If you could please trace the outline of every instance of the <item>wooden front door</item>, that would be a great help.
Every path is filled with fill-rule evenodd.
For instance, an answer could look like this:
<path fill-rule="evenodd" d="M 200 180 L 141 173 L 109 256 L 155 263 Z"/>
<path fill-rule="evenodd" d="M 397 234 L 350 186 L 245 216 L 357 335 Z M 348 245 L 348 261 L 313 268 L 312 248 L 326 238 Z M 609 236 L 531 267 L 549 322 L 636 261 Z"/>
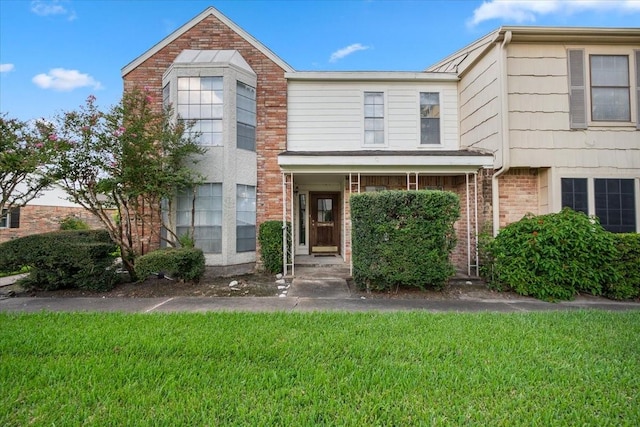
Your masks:
<path fill-rule="evenodd" d="M 340 240 L 340 222 L 339 193 L 310 193 L 310 241 L 312 253 L 338 253 Z"/>

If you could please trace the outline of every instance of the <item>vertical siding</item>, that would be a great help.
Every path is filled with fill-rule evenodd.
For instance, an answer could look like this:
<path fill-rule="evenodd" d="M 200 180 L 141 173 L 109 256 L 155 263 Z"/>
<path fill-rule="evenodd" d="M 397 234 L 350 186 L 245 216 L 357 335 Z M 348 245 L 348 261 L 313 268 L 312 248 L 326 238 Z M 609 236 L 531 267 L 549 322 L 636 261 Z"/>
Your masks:
<path fill-rule="evenodd" d="M 419 92 L 440 92 L 442 146 L 429 146 L 429 149 L 458 150 L 458 113 L 456 83 L 390 82 L 290 81 L 288 85 L 288 140 L 287 149 L 293 151 L 343 151 L 367 149 L 398 151 L 425 149 L 420 144 Z M 385 145 L 364 145 L 364 119 L 363 96 L 364 91 L 383 92 L 385 97 Z"/>

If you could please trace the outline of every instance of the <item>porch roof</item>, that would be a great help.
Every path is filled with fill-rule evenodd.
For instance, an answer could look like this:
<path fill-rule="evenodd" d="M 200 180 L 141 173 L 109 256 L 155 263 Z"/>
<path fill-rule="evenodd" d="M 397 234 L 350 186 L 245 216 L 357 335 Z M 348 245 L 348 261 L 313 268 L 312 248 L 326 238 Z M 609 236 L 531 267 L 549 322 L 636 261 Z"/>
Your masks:
<path fill-rule="evenodd" d="M 416 172 L 438 174 L 457 174 L 474 172 L 481 168 L 489 168 L 493 166 L 493 155 L 465 150 L 454 151 L 434 150 L 399 151 L 365 150 L 361 151 L 286 151 L 279 154 L 278 163 L 282 170 L 286 172 L 309 173 L 348 173 L 352 172 L 371 173 L 399 173 Z"/>

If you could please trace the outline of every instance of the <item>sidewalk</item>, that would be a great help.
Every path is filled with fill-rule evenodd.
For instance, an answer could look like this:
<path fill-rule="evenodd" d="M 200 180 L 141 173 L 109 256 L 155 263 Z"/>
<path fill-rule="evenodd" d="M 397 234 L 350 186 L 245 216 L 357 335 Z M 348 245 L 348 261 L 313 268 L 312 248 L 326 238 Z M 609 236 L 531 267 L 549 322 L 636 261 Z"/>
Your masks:
<path fill-rule="evenodd" d="M 550 303 L 527 297 L 508 298 L 499 293 L 488 297 L 483 293 L 468 292 L 462 297 L 455 299 L 431 299 L 371 298 L 352 295 L 344 278 L 339 275 L 328 276 L 326 269 L 321 278 L 310 275 L 302 274 L 293 280 L 289 289 L 279 296 L 269 297 L 194 297 L 184 296 L 145 298 L 111 297 L 49 298 L 39 297 L 0 297 L 0 312 L 36 312 L 43 311 L 66 312 L 122 312 L 135 313 L 206 312 L 215 311 L 280 312 L 345 311 L 350 312 L 379 311 L 476 312 L 518 312 L 591 309 L 615 311 L 640 310 L 640 302 L 624 302 L 609 300 L 605 298 L 581 295 L 572 301 Z M 0 279 L 0 286 L 12 283 L 16 280 L 17 276 Z"/>
<path fill-rule="evenodd" d="M 42 311 L 69 312 L 118 312 L 141 313 L 198 312 L 225 311 L 272 312 L 346 311 L 352 312 L 373 311 L 403 311 L 414 310 L 432 312 L 520 312 L 589 309 L 594 309 L 615 311 L 640 310 L 640 303 L 611 301 L 603 298 L 580 297 L 573 301 L 554 303 L 549 303 L 532 299 L 520 300 L 496 300 L 476 299 L 454 300 L 396 299 L 326 298 L 302 297 L 184 297 L 160 298 L 22 298 L 8 298 L 0 300 L 0 312 L 37 312 Z"/>

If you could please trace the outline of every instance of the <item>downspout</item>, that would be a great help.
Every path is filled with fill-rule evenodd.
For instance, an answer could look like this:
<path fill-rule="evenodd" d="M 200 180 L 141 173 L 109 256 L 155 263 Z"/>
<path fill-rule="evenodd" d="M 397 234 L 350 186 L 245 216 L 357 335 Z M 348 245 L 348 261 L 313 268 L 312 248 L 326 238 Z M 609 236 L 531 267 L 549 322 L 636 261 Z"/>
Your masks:
<path fill-rule="evenodd" d="M 512 38 L 512 31 L 506 31 L 498 55 L 498 60 L 500 84 L 499 92 L 500 102 L 500 114 L 501 126 L 500 130 L 502 147 L 502 168 L 492 175 L 492 180 L 493 234 L 495 238 L 500 228 L 500 210 L 498 178 L 509 170 L 510 166 L 509 122 L 508 90 L 507 59 L 507 46 L 510 42 Z"/>

